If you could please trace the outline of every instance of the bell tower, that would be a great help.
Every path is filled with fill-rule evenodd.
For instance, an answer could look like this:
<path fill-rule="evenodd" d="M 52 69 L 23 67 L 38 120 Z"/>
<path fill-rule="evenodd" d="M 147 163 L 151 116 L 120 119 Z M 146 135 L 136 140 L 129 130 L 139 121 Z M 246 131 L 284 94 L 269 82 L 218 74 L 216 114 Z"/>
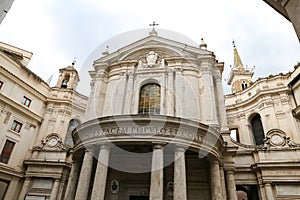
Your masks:
<path fill-rule="evenodd" d="M 58 88 L 62 88 L 75 90 L 79 81 L 79 78 L 77 70 L 74 67 L 75 63 L 75 59 L 72 63 L 72 66 L 69 66 L 65 68 L 60 69 L 59 71 L 59 75 L 58 80 L 56 86 Z"/>
<path fill-rule="evenodd" d="M 253 71 L 251 71 L 243 65 L 240 57 L 238 52 L 234 41 L 233 40 L 234 60 L 234 64 L 231 70 L 227 83 L 229 85 L 231 85 L 231 92 L 234 93 L 239 92 L 249 87 L 252 81 Z"/>

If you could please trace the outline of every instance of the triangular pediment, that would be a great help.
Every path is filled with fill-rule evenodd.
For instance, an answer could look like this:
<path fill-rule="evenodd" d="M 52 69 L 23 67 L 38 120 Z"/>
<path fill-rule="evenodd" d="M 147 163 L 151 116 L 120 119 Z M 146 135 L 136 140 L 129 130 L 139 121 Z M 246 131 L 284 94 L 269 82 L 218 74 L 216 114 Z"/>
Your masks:
<path fill-rule="evenodd" d="M 102 57 L 96 60 L 94 64 L 98 64 L 102 65 L 104 62 L 107 66 L 115 62 L 126 61 L 139 60 L 143 56 L 144 56 L 151 51 L 158 53 L 161 58 L 174 57 L 178 57 L 191 58 L 195 59 L 202 55 L 211 55 L 212 52 L 205 50 L 179 42 L 165 38 L 157 36 L 149 36 L 128 45 L 121 48 L 116 51 Z"/>

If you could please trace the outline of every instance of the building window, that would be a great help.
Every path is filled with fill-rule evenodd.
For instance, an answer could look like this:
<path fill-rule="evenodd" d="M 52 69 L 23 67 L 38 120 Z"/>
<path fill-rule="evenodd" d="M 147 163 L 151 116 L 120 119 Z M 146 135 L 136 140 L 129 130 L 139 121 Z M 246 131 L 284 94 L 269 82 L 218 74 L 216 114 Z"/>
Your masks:
<path fill-rule="evenodd" d="M 31 101 L 28 97 L 24 96 L 22 100 L 22 104 L 28 107 L 30 106 L 31 102 Z"/>
<path fill-rule="evenodd" d="M 233 128 L 231 129 L 230 130 L 230 137 L 235 141 L 240 142 L 239 133 L 238 128 Z"/>
<path fill-rule="evenodd" d="M 251 120 L 251 125 L 252 131 L 254 138 L 255 144 L 258 145 L 262 145 L 264 142 L 265 137 L 263 128 L 261 120 L 261 116 L 258 114 L 257 114 L 253 116 Z"/>
<path fill-rule="evenodd" d="M 1 89 L 4 83 L 5 82 L 0 81 L 0 89 Z"/>
<path fill-rule="evenodd" d="M 142 87 L 140 91 L 139 108 L 138 112 L 140 113 L 138 114 L 159 114 L 160 112 L 160 87 L 158 84 L 150 83 L 152 84 L 147 84 Z"/>
<path fill-rule="evenodd" d="M 18 122 L 19 121 L 14 120 L 12 124 L 11 129 L 12 130 L 19 133 L 20 132 L 22 127 L 22 123 Z"/>
<path fill-rule="evenodd" d="M 1 154 L 0 157 L 0 162 L 4 163 L 8 163 L 8 161 L 9 159 L 15 144 L 14 142 L 7 140 L 6 141 Z"/>

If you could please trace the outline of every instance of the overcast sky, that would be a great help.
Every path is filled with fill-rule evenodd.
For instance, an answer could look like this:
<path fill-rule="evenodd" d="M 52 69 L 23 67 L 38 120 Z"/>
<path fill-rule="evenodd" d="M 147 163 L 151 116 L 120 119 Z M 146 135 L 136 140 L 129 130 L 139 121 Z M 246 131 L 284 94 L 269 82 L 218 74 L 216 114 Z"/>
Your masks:
<path fill-rule="evenodd" d="M 208 45 L 208 50 L 213 51 L 219 61 L 225 61 L 225 68 L 223 79 L 228 77 L 230 66 L 233 62 L 233 53 L 232 40 L 234 39 L 244 65 L 251 67 L 255 66 L 255 73 L 254 80 L 258 78 L 281 72 L 293 71 L 293 67 L 300 59 L 300 46 L 292 24 L 261 0 L 208 0 L 153 0 L 149 1 L 143 0 L 21 0 L 15 0 L 11 8 L 0 26 L 0 40 L 4 42 L 29 51 L 33 53 L 33 57 L 28 67 L 46 81 L 50 76 L 54 75 L 51 85 L 55 84 L 58 70 L 71 64 L 75 56 L 77 59 L 76 68 L 80 71 L 87 58 L 99 45 L 104 44 L 111 38 L 117 35 L 131 30 L 149 28 L 149 24 L 155 21 L 159 24 L 158 28 L 171 30 L 182 34 L 199 44 L 202 37 Z M 224 91 L 229 91 L 224 80 Z"/>

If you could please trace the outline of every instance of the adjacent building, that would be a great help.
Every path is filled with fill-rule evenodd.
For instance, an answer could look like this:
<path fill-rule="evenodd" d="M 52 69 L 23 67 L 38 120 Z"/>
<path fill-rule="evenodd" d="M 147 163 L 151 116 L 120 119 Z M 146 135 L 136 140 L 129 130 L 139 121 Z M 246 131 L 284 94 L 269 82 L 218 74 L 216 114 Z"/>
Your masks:
<path fill-rule="evenodd" d="M 45 196 L 50 196 L 52 189 L 53 179 L 57 178 L 62 185 L 66 181 L 70 167 L 70 163 L 68 160 L 68 149 L 72 143 L 67 139 L 68 127 L 75 123 L 80 122 L 86 107 L 86 103 L 88 98 L 76 92 L 76 85 L 79 80 L 77 72 L 73 66 L 61 69 L 58 81 L 57 86 L 52 88 L 37 75 L 27 68 L 29 62 L 32 56 L 32 53 L 4 43 L 0 43 L 0 118 L 1 122 L 0 129 L 0 147 L 1 151 L 0 158 L 0 198 L 9 200 L 16 199 L 24 199 L 25 195 L 30 198 L 31 194 L 37 195 L 41 193 Z M 50 140 L 52 145 L 45 145 Z M 37 187 L 42 187 L 42 189 L 34 189 Z M 26 186 L 30 187 L 25 191 Z M 20 192 L 22 189 L 24 196 Z"/>
<path fill-rule="evenodd" d="M 264 0 L 264 1 L 279 13 L 288 20 L 292 23 L 296 33 L 299 40 L 300 42 L 300 0 Z"/>

